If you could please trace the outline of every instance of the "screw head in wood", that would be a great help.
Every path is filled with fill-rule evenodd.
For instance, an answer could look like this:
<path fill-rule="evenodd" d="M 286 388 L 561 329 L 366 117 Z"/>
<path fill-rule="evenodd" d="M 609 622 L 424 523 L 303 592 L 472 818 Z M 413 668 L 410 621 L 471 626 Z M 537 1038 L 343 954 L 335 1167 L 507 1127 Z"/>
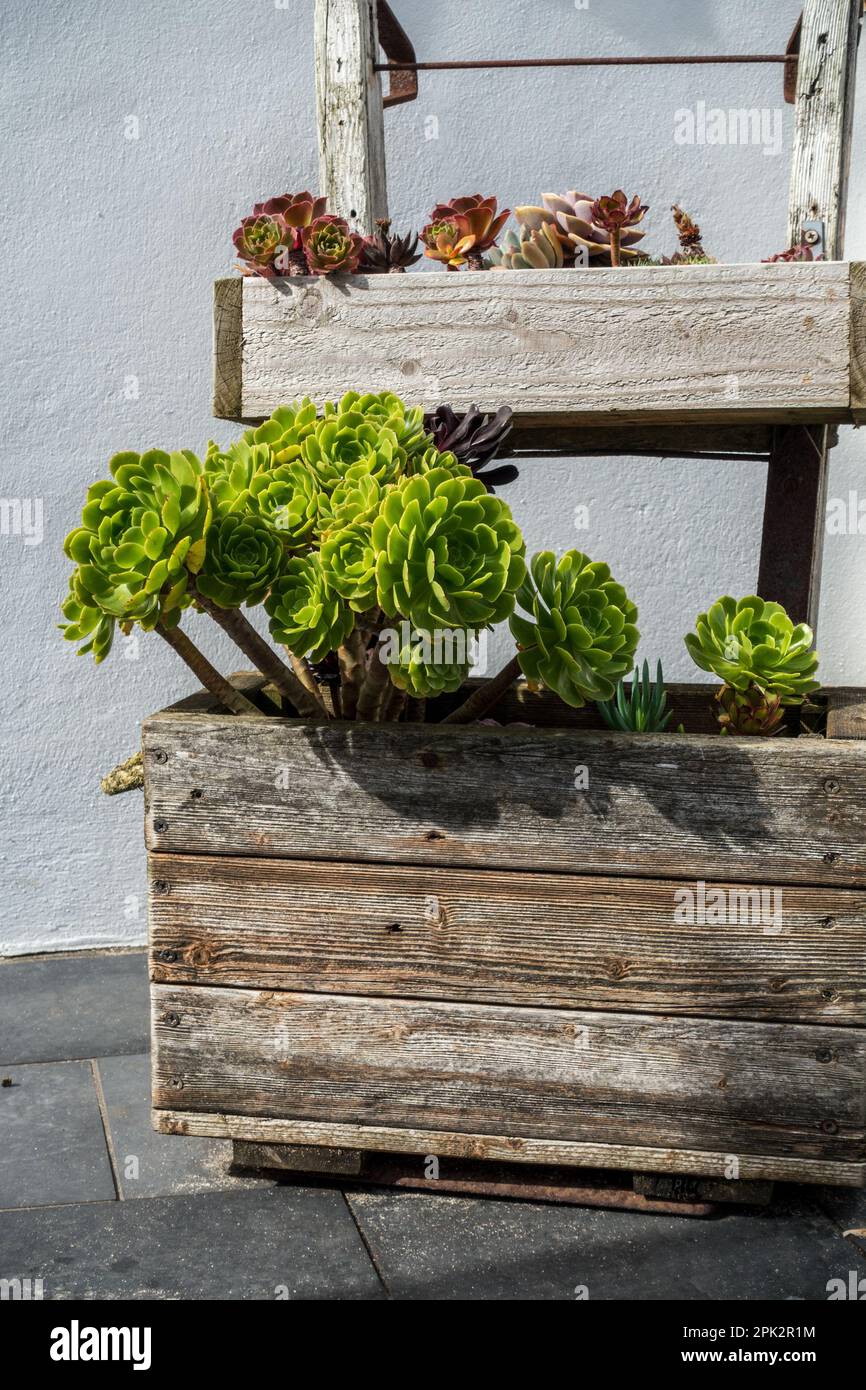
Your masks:
<path fill-rule="evenodd" d="M 823 785 L 824 791 L 831 794 L 837 792 L 839 789 L 839 782 L 831 777 L 824 780 Z"/>
<path fill-rule="evenodd" d="M 183 1089 L 184 1085 L 182 1078 L 178 1077 L 172 1077 L 169 1083 L 172 1089 L 178 1090 Z"/>
<path fill-rule="evenodd" d="M 154 750 L 152 755 L 153 759 L 156 763 L 163 764 L 167 763 L 168 759 L 168 754 L 165 750 L 159 749 Z"/>
<path fill-rule="evenodd" d="M 820 1128 L 822 1132 L 829 1135 L 836 1134 L 838 1131 L 838 1125 L 833 1119 L 826 1119 L 821 1121 Z"/>
<path fill-rule="evenodd" d="M 825 864 L 831 865 L 837 862 L 839 855 L 835 852 L 828 851 L 822 857 Z"/>
<path fill-rule="evenodd" d="M 158 895 L 167 895 L 170 891 L 170 886 L 167 880 L 161 879 L 155 879 L 152 884 L 152 891 Z"/>
<path fill-rule="evenodd" d="M 162 819 L 158 819 L 153 822 L 153 829 L 155 833 L 165 833 L 168 829 L 168 822 Z"/>
<path fill-rule="evenodd" d="M 171 964 L 176 962 L 177 958 L 177 951 L 167 948 L 157 952 L 157 959 L 162 962 Z"/>
<path fill-rule="evenodd" d="M 828 1063 L 834 1060 L 833 1052 L 828 1048 L 821 1048 L 816 1051 L 816 1061 L 823 1063 Z"/>
<path fill-rule="evenodd" d="M 178 1027 L 180 1023 L 179 1015 L 176 1012 L 170 1011 L 163 1014 L 163 1022 L 168 1026 L 174 1028 Z"/>

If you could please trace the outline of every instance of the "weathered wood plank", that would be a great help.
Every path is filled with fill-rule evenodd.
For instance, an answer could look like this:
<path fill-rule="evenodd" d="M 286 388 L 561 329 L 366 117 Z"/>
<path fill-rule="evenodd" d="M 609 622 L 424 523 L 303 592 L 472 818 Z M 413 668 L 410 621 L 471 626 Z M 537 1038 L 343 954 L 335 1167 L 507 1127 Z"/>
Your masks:
<path fill-rule="evenodd" d="M 387 203 L 382 95 L 379 75 L 374 69 L 378 48 L 377 7 L 369 0 L 316 0 L 314 25 L 315 65 L 321 189 L 328 197 L 329 210 L 348 219 L 357 229 L 369 234 L 375 232 L 375 218 L 387 216 Z"/>
<path fill-rule="evenodd" d="M 551 456 L 646 456 L 678 458 L 700 454 L 708 460 L 723 458 L 727 455 L 754 455 L 757 460 L 769 455 L 772 445 L 772 426 L 758 423 L 684 424 L 671 423 L 622 426 L 609 424 L 578 427 L 550 425 L 545 418 L 522 414 L 504 443 L 500 456 L 504 458 L 513 456 L 529 465 L 534 457 L 545 458 Z"/>
<path fill-rule="evenodd" d="M 866 1030 L 571 1011 L 154 984 L 151 988 L 153 1012 L 153 1104 L 156 1109 L 172 1108 L 182 1096 L 184 1108 L 283 1118 L 512 1135 L 574 1141 L 700 1148 L 862 1162 L 866 1157 L 864 1090 Z"/>
<path fill-rule="evenodd" d="M 278 1119 L 214 1112 L 197 1112 L 166 1108 L 152 1111 L 153 1127 L 165 1134 L 210 1136 L 254 1143 L 353 1146 L 369 1151 L 422 1154 L 529 1164 L 563 1164 L 581 1167 L 704 1175 L 723 1179 L 730 1178 L 732 1157 L 736 1158 L 740 1177 L 743 1181 L 789 1181 L 857 1187 L 866 1185 L 866 1163 L 802 1159 L 783 1155 L 732 1154 L 726 1150 L 716 1151 L 573 1142 L 390 1127 Z"/>
<path fill-rule="evenodd" d="M 155 982 L 620 1011 L 866 1025 L 866 894 L 853 890 L 787 888 L 762 899 L 725 886 L 728 922 L 675 922 L 680 883 L 465 870 L 156 854 L 150 858 L 150 969 Z"/>
<path fill-rule="evenodd" d="M 242 407 L 242 320 L 243 276 L 219 279 L 214 285 L 213 333 L 214 356 L 213 415 L 218 418 L 240 419 Z"/>
<path fill-rule="evenodd" d="M 824 222 L 826 254 L 834 259 L 843 253 L 857 58 L 857 40 L 863 6 L 861 0 L 805 0 L 800 40 L 789 200 L 789 237 L 791 246 L 800 240 L 804 222 L 813 218 Z"/>
<path fill-rule="evenodd" d="M 855 424 L 866 424 L 866 262 L 851 263 L 851 299 L 852 303 L 851 322 L 851 410 Z"/>
<path fill-rule="evenodd" d="M 866 688 L 849 688 L 829 691 L 827 697 L 827 738 L 866 740 Z"/>
<path fill-rule="evenodd" d="M 628 735 L 575 730 L 336 723 L 321 727 L 284 719 L 158 714 L 142 727 L 146 785 L 146 841 L 149 849 L 164 852 L 369 861 L 735 881 L 866 886 L 866 744 L 839 740 L 732 738 L 696 735 Z"/>
<path fill-rule="evenodd" d="M 486 410 L 508 403 L 518 415 L 543 416 L 558 425 L 645 424 L 669 421 L 828 421 L 849 419 L 850 275 L 843 262 L 541 271 L 512 271 L 396 276 L 310 277 L 276 281 L 243 278 L 243 417 L 263 416 L 293 397 L 340 398 L 348 381 L 359 381 L 371 390 L 394 390 L 411 403 L 434 407 L 445 399 L 462 409 L 474 402 Z M 803 370 L 791 371 L 792 342 Z"/>
<path fill-rule="evenodd" d="M 819 605 L 828 471 L 828 433 L 826 427 L 796 425 L 779 428 L 768 468 L 757 591 L 766 600 L 781 603 L 794 622 L 806 622 L 816 629 Z"/>

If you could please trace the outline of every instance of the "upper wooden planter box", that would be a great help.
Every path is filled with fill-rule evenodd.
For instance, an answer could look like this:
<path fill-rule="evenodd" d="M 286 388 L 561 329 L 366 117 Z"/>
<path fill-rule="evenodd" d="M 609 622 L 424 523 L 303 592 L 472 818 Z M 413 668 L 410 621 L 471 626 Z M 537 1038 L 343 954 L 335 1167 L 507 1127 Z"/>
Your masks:
<path fill-rule="evenodd" d="M 508 403 L 523 424 L 597 425 L 634 423 L 851 421 L 864 418 L 866 399 L 866 264 L 829 262 L 541 271 L 440 272 L 267 280 L 253 276 L 219 280 L 215 287 L 215 416 L 256 420 L 295 398 L 338 399 L 349 386 L 370 391 L 393 390 L 413 405 L 495 408 Z"/>

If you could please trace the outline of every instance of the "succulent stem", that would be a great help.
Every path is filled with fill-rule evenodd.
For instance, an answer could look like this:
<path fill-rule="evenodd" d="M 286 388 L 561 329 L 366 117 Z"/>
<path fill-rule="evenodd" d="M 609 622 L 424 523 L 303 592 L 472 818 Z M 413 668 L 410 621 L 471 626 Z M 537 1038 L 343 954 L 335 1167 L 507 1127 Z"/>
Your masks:
<path fill-rule="evenodd" d="M 442 723 L 468 723 L 481 717 L 495 704 L 519 676 L 522 671 L 516 654 L 497 675 L 483 684 L 460 706 L 444 719 Z"/>
<path fill-rule="evenodd" d="M 376 720 L 379 716 L 380 705 L 390 686 L 390 679 L 387 666 L 380 658 L 378 641 L 370 656 L 369 663 L 358 697 L 356 715 L 357 720 Z"/>
<path fill-rule="evenodd" d="M 610 255 L 612 268 L 621 266 L 621 229 L 617 227 L 610 230 Z"/>
<path fill-rule="evenodd" d="M 317 693 L 308 691 L 297 677 L 285 664 L 238 609 L 223 609 L 197 590 L 196 597 L 201 607 L 227 634 L 239 648 L 294 706 L 300 715 L 313 718 L 323 718 L 328 717 Z"/>
<path fill-rule="evenodd" d="M 232 713 L 265 717 L 259 709 L 228 682 L 196 647 L 187 635 L 179 627 L 169 628 L 160 623 L 154 629 L 173 649 L 187 665 L 202 685 L 222 703 Z"/>
<path fill-rule="evenodd" d="M 364 674 L 364 658 L 368 634 L 361 628 L 356 628 L 337 651 L 341 678 L 341 690 L 342 718 L 351 719 L 355 718 L 358 697 Z"/>

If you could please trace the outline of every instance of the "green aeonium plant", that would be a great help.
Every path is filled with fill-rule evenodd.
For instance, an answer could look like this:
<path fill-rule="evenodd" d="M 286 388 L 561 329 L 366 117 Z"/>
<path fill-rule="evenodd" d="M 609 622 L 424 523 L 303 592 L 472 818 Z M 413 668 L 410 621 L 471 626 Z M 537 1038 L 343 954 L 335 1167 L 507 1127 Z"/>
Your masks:
<path fill-rule="evenodd" d="M 89 489 L 80 523 L 65 544 L 74 568 L 63 607 L 65 635 L 101 661 L 109 651 L 115 627 L 157 629 L 228 708 L 248 714 L 260 712 L 213 669 L 181 629 L 182 613 L 192 605 L 218 623 L 297 712 L 312 718 L 419 718 L 425 701 L 454 695 L 468 678 L 475 639 L 487 628 L 510 619 L 520 651 L 507 668 L 447 716 L 457 722 L 476 717 L 523 671 L 533 683 L 547 685 L 569 703 L 608 698 L 632 660 L 637 638 L 634 607 L 604 567 L 572 551 L 558 562 L 545 552 L 535 557 L 527 574 L 524 538 L 508 507 L 472 470 L 501 439 L 507 411 L 486 420 L 475 410 L 461 417 L 446 407 L 427 416 L 392 393 L 351 392 L 318 410 L 310 400 L 287 403 L 228 447 L 210 444 L 203 464 L 190 452 L 117 455 L 109 477 Z M 274 648 L 240 610 L 262 604 Z"/>
<path fill-rule="evenodd" d="M 772 735 L 780 730 L 786 706 L 800 705 L 820 684 L 814 677 L 818 664 L 811 628 L 806 623 L 795 624 L 781 605 L 752 595 L 738 600 L 724 595 L 696 619 L 696 631 L 683 639 L 692 658 L 699 667 L 720 677 L 724 683 L 717 695 L 719 725 L 725 733 Z"/>
<path fill-rule="evenodd" d="M 518 662 L 527 677 L 556 691 L 566 704 L 579 707 L 588 701 L 610 700 L 621 677 L 631 668 L 638 641 L 637 610 L 622 586 L 612 579 L 608 566 L 572 549 L 558 560 L 550 551 L 535 555 L 528 575 L 517 596 L 519 606 L 528 615 L 513 614 L 509 624 L 518 644 Z"/>

